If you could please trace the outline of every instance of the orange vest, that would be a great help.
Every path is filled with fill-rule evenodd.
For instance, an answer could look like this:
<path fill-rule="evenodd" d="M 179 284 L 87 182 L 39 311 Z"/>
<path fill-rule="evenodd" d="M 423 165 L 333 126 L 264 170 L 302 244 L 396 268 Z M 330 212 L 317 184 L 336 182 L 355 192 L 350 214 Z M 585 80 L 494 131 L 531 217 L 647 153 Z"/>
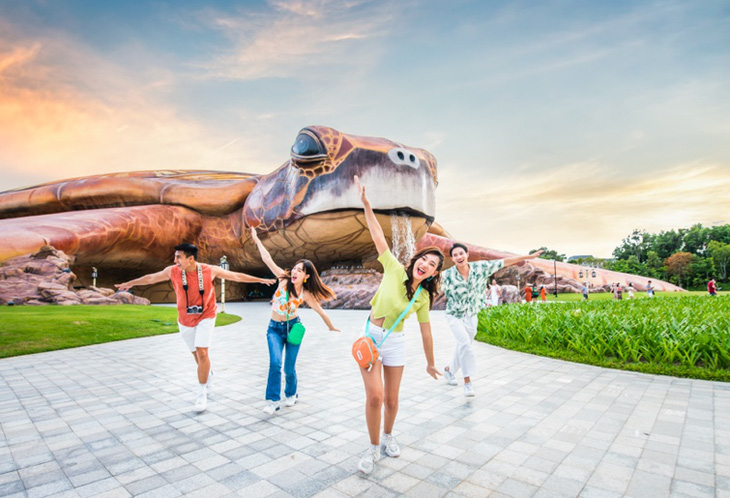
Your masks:
<path fill-rule="evenodd" d="M 185 292 L 182 282 L 181 269 L 177 266 L 173 266 L 171 272 L 171 281 L 177 298 L 178 320 L 180 324 L 189 327 L 196 327 L 202 319 L 215 318 L 217 311 L 216 298 L 212 278 L 210 265 L 198 263 L 202 269 L 204 294 L 201 299 L 199 287 L 197 268 L 193 271 L 186 272 L 188 285 L 186 302 Z M 202 306 L 203 306 L 203 314 L 188 314 L 186 310 L 186 306 Z"/>

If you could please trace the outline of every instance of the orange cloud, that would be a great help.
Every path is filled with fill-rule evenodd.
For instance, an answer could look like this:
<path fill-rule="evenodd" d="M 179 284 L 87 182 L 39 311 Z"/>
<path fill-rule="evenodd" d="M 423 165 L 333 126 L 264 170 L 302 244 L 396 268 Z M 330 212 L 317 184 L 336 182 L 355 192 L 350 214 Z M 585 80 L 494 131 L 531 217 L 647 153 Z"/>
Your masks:
<path fill-rule="evenodd" d="M 138 73 L 114 64 L 93 51 L 62 36 L 51 39 L 25 39 L 16 32 L 0 40 L 0 164 L 11 176 L 27 178 L 30 183 L 115 171 L 174 168 L 235 170 L 255 172 L 272 170 L 282 159 L 273 161 L 262 152 L 260 141 L 203 127 L 200 123 L 180 116 L 177 108 L 164 100 L 164 87 L 175 83 L 174 76 L 158 71 L 141 78 Z M 0 190 L 20 186 L 5 184 L 0 179 Z M 10 30 L 4 25 L 0 37 Z"/>

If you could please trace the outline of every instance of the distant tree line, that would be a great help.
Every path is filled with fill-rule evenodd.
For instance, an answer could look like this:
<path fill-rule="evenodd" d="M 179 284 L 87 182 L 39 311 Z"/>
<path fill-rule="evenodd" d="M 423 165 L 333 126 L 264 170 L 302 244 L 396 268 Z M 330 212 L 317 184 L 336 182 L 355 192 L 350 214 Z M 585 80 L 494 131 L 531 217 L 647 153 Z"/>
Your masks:
<path fill-rule="evenodd" d="M 615 271 L 645 276 L 669 281 L 683 287 L 702 287 L 711 277 L 726 283 L 730 264 L 730 225 L 707 227 L 697 224 L 692 227 L 666 231 L 655 234 L 642 230 L 636 229 L 613 250 L 613 259 L 585 258 L 572 261 L 577 264 L 586 264 Z M 547 259 L 565 260 L 565 255 L 543 247 L 544 253 L 539 257 Z"/>

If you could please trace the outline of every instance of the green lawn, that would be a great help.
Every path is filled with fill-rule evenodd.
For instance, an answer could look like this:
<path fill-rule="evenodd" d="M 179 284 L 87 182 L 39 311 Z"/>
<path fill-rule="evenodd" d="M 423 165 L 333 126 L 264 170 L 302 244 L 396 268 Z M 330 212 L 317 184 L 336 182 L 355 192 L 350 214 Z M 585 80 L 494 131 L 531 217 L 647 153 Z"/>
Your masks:
<path fill-rule="evenodd" d="M 76 347 L 134 338 L 173 333 L 178 331 L 177 322 L 177 309 L 173 307 L 141 306 L 130 305 L 116 306 L 56 306 L 47 306 L 0 307 L 0 358 Z M 216 326 L 226 325 L 241 320 L 239 316 L 228 314 L 218 314 Z"/>
<path fill-rule="evenodd" d="M 657 292 L 653 298 L 660 298 L 669 297 L 674 298 L 692 296 L 705 296 L 709 298 L 706 291 L 689 291 L 685 292 Z M 547 294 L 547 301 L 569 302 L 583 301 L 583 296 L 579 293 L 558 293 L 557 298 L 552 294 Z M 593 293 L 589 294 L 589 301 L 613 300 L 613 293 L 603 292 L 601 293 Z M 635 292 L 635 299 L 649 299 L 645 292 Z M 729 291 L 720 291 L 717 296 L 730 295 Z M 628 300 L 628 292 L 623 292 L 623 300 Z"/>
<path fill-rule="evenodd" d="M 609 298 L 547 304 L 514 304 L 490 308 L 480 313 L 478 340 L 509 349 L 545 356 L 606 367 L 650 373 L 710 380 L 730 381 L 730 299 L 727 295 L 713 298 L 699 291 L 694 293 L 667 293 L 652 299 L 646 298 L 616 301 Z"/>

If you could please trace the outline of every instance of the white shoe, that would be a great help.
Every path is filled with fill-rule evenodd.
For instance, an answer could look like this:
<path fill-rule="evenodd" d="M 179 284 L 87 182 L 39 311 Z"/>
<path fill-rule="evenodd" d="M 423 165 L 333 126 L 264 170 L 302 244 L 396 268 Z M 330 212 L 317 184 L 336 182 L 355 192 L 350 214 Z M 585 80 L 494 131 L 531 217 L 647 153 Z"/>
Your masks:
<path fill-rule="evenodd" d="M 464 384 L 464 395 L 467 397 L 473 397 L 475 396 L 475 392 L 473 386 L 471 382 Z"/>
<path fill-rule="evenodd" d="M 268 400 L 267 405 L 263 410 L 267 415 L 273 415 L 276 411 L 280 410 L 280 401 L 276 401 Z"/>
<path fill-rule="evenodd" d="M 205 411 L 207 407 L 207 396 L 205 392 L 201 392 L 197 397 L 194 408 L 195 411 L 199 413 Z"/>
<path fill-rule="evenodd" d="M 371 445 L 368 449 L 365 454 L 360 461 L 358 465 L 358 470 L 362 473 L 368 475 L 373 471 L 375 463 L 376 463 L 380 460 L 381 456 L 380 446 L 375 446 Z"/>
<path fill-rule="evenodd" d="M 401 452 L 400 453 L 400 448 L 395 437 L 391 434 L 383 434 L 383 437 L 381 443 L 385 450 L 385 454 L 390 457 L 399 457 Z"/>
<path fill-rule="evenodd" d="M 286 397 L 285 402 L 285 406 L 287 407 L 291 407 L 295 406 L 298 400 L 298 394 L 294 394 L 296 395 L 290 397 Z"/>
<path fill-rule="evenodd" d="M 451 369 L 446 369 L 449 367 L 445 367 L 443 371 L 444 373 L 444 377 L 449 385 L 453 385 L 454 386 L 458 384 L 454 374 L 449 370 Z"/>

